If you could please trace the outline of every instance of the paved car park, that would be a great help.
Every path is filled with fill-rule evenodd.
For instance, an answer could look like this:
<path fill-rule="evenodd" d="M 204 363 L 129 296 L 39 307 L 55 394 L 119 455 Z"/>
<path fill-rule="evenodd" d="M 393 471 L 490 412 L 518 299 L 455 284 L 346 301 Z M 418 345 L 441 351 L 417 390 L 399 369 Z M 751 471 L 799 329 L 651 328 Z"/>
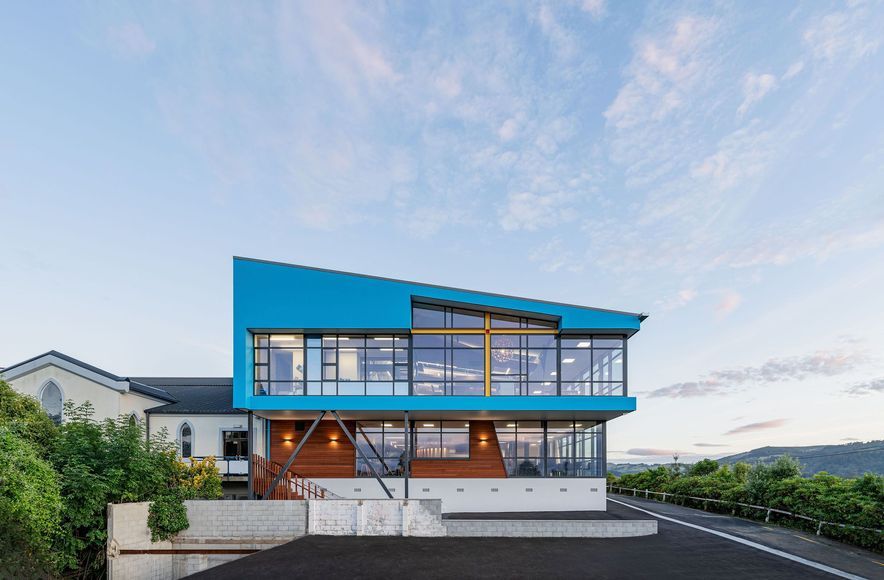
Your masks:
<path fill-rule="evenodd" d="M 651 536 L 610 539 L 554 538 L 449 538 L 308 536 L 284 545 L 200 573 L 193 578 L 417 578 L 754 578 L 824 578 L 833 574 L 733 540 L 665 519 L 670 518 L 757 543 L 844 571 L 844 577 L 881 577 L 884 569 L 877 555 L 791 530 L 654 502 L 614 496 L 608 503 L 610 519 L 655 517 L 623 504 L 659 514 L 659 534 Z M 498 514 L 486 516 L 502 518 L 537 517 L 565 519 L 564 513 L 542 514 Z M 570 512 L 567 517 L 580 519 L 580 512 Z"/>

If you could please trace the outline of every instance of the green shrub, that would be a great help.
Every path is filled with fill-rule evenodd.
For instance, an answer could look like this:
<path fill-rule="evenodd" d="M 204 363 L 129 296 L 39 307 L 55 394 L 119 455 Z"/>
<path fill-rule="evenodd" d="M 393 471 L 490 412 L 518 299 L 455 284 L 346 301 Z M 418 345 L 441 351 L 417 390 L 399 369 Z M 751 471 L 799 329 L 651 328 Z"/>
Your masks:
<path fill-rule="evenodd" d="M 146 441 L 144 429 L 139 425 L 130 423 L 127 417 L 99 422 L 92 420 L 92 407 L 87 403 L 77 406 L 65 403 L 65 422 L 59 429 L 59 434 L 52 447 L 51 460 L 60 477 L 64 509 L 61 523 L 62 533 L 55 547 L 65 570 L 89 577 L 104 576 L 106 536 L 106 506 L 110 503 L 149 501 L 165 496 L 178 487 L 176 455 L 173 446 L 162 438 Z"/>
<path fill-rule="evenodd" d="M 672 494 L 667 500 L 697 508 L 733 514 L 754 519 L 765 519 L 767 511 L 739 506 L 738 503 L 769 507 L 814 518 L 812 521 L 771 513 L 771 521 L 786 526 L 815 532 L 821 521 L 875 529 L 879 529 L 884 521 L 884 477 L 870 473 L 855 479 L 847 479 L 821 472 L 810 478 L 801 478 L 801 465 L 790 457 L 780 457 L 774 463 L 751 466 L 739 463 L 730 468 L 725 466 L 712 470 L 712 461 L 696 463 L 685 475 L 677 475 L 664 466 L 640 473 L 624 475 L 613 482 L 614 486 Z M 824 525 L 820 532 L 827 536 L 880 552 L 884 551 L 884 534 L 855 528 Z M 689 497 L 721 500 L 721 503 L 689 499 Z"/>
<path fill-rule="evenodd" d="M 57 477 L 49 464 L 38 456 L 31 442 L 13 432 L 8 426 L 0 425 L 0 529 L 0 577 L 41 577 L 54 574 L 59 566 L 51 548 L 58 535 L 62 504 Z"/>
<path fill-rule="evenodd" d="M 161 495 L 152 501 L 149 507 L 148 526 L 151 531 L 151 538 L 153 542 L 168 540 L 181 531 L 189 527 L 187 512 L 180 493 L 176 490 L 172 490 Z"/>

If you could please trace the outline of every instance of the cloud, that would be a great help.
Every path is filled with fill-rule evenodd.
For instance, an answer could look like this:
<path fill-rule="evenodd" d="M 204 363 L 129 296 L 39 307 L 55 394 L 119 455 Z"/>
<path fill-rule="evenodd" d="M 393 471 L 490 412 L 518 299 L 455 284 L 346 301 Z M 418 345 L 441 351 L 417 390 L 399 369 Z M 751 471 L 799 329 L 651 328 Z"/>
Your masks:
<path fill-rule="evenodd" d="M 777 84 L 776 76 L 768 73 L 760 74 L 749 73 L 744 77 L 743 88 L 744 100 L 738 108 L 737 113 L 739 116 L 743 116 L 751 106 L 760 101 L 771 91 L 776 88 Z"/>
<path fill-rule="evenodd" d="M 805 65 L 803 61 L 796 61 L 788 67 L 782 78 L 784 80 L 789 80 L 795 77 L 799 74 L 804 70 Z"/>
<path fill-rule="evenodd" d="M 715 308 L 716 314 L 720 317 L 726 316 L 738 308 L 743 300 L 741 295 L 734 291 L 727 291 L 719 302 Z"/>
<path fill-rule="evenodd" d="M 700 442 L 692 444 L 697 447 L 710 448 L 729 447 L 729 445 L 725 444 L 717 444 L 709 443 Z"/>
<path fill-rule="evenodd" d="M 739 426 L 724 433 L 724 435 L 731 435 L 749 433 L 769 429 L 779 428 L 786 424 L 790 420 L 783 418 L 773 420 L 751 423 Z"/>
<path fill-rule="evenodd" d="M 865 362 L 866 357 L 857 352 L 833 351 L 819 351 L 806 355 L 793 357 L 773 358 L 760 365 L 713 371 L 696 381 L 675 383 L 649 392 L 648 397 L 687 398 L 730 394 L 751 386 L 803 380 L 807 378 L 834 376 L 852 371 Z"/>
<path fill-rule="evenodd" d="M 576 261 L 572 251 L 566 247 L 561 237 L 557 236 L 551 239 L 547 242 L 531 250 L 529 254 L 529 260 L 539 264 L 539 270 L 546 272 L 554 272 L 564 269 L 570 272 L 578 272 L 583 270 L 583 264 Z"/>
<path fill-rule="evenodd" d="M 581 6 L 581 10 L 591 15 L 592 18 L 597 21 L 603 19 L 607 13 L 606 0 L 583 0 Z"/>
<path fill-rule="evenodd" d="M 816 59 L 829 62 L 839 61 L 839 65 L 848 64 L 875 52 L 878 48 L 880 43 L 878 32 L 869 26 L 870 18 L 867 8 L 860 3 L 855 3 L 846 10 L 829 13 L 815 20 L 804 32 L 803 39 Z"/>
<path fill-rule="evenodd" d="M 572 220 L 574 216 L 568 206 L 570 196 L 562 192 L 547 194 L 537 194 L 530 192 L 509 193 L 507 201 L 500 218 L 500 224 L 504 230 L 512 231 L 521 229 L 531 231 L 546 227 L 557 225 Z"/>
<path fill-rule="evenodd" d="M 884 378 L 880 378 L 854 384 L 843 391 L 852 396 L 862 396 L 872 394 L 879 394 L 884 393 Z"/>
<path fill-rule="evenodd" d="M 604 114 L 608 124 L 619 130 L 626 130 L 650 122 L 660 121 L 685 105 L 692 87 L 702 79 L 707 65 L 701 55 L 719 26 L 716 19 L 693 16 L 684 16 L 677 20 L 664 37 L 645 37 L 638 41 L 633 58 L 627 69 L 627 81 L 619 91 Z"/>
<path fill-rule="evenodd" d="M 665 299 L 656 301 L 655 304 L 660 307 L 660 309 L 666 312 L 682 308 L 694 300 L 699 295 L 697 290 L 693 288 L 683 288 L 673 295 Z"/>
<path fill-rule="evenodd" d="M 696 180 L 710 184 L 723 191 L 733 188 L 746 179 L 760 174 L 767 164 L 772 146 L 772 133 L 761 129 L 761 125 L 757 120 L 752 123 L 725 136 L 718 144 L 717 151 L 692 167 L 691 174 Z"/>
<path fill-rule="evenodd" d="M 569 60 L 577 54 L 577 44 L 575 39 L 569 30 L 559 22 L 550 4 L 541 4 L 538 10 L 537 19 L 540 25 L 541 30 L 548 39 L 558 57 L 565 60 Z"/>
<path fill-rule="evenodd" d="M 148 36 L 141 26 L 135 23 L 125 23 L 120 25 L 110 27 L 108 30 L 108 39 L 112 47 L 118 54 L 128 57 L 144 57 L 149 55 L 155 51 L 156 47 L 155 41 Z"/>
<path fill-rule="evenodd" d="M 670 457 L 679 453 L 678 450 L 653 448 L 630 448 L 625 453 L 629 455 L 640 456 L 666 456 Z"/>
<path fill-rule="evenodd" d="M 515 118 L 509 118 L 502 124 L 498 130 L 498 135 L 502 141 L 510 141 L 518 134 L 518 123 Z"/>

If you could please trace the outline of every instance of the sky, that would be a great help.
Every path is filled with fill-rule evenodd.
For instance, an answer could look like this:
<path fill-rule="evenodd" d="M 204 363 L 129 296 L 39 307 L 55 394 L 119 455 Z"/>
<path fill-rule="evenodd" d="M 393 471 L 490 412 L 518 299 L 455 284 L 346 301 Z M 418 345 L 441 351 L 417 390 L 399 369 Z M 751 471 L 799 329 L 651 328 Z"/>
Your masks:
<path fill-rule="evenodd" d="M 231 375 L 232 256 L 237 255 L 651 314 L 629 345 L 629 393 L 638 397 L 638 411 L 609 423 L 609 461 L 653 462 L 721 456 L 765 445 L 831 444 L 884 438 L 884 47 L 882 2 L 611 2 L 589 0 L 549 2 L 61 3 L 15 3 L 5 6 L 0 33 L 0 367 L 55 349 L 121 375 Z"/>

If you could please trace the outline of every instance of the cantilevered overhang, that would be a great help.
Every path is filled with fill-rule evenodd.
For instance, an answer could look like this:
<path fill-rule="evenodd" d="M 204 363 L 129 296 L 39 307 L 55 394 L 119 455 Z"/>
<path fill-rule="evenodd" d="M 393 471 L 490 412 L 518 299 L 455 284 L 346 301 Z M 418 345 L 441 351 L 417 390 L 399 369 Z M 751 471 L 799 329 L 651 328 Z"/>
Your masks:
<path fill-rule="evenodd" d="M 292 397 L 254 396 L 252 400 L 253 410 L 257 415 L 271 419 L 301 419 L 314 418 L 319 411 L 336 409 L 343 418 L 354 419 L 393 418 L 407 410 L 412 418 L 505 420 L 518 418 L 533 419 L 584 419 L 609 420 L 636 410 L 636 399 L 632 397 L 517 397 L 429 396 L 302 396 Z"/>

